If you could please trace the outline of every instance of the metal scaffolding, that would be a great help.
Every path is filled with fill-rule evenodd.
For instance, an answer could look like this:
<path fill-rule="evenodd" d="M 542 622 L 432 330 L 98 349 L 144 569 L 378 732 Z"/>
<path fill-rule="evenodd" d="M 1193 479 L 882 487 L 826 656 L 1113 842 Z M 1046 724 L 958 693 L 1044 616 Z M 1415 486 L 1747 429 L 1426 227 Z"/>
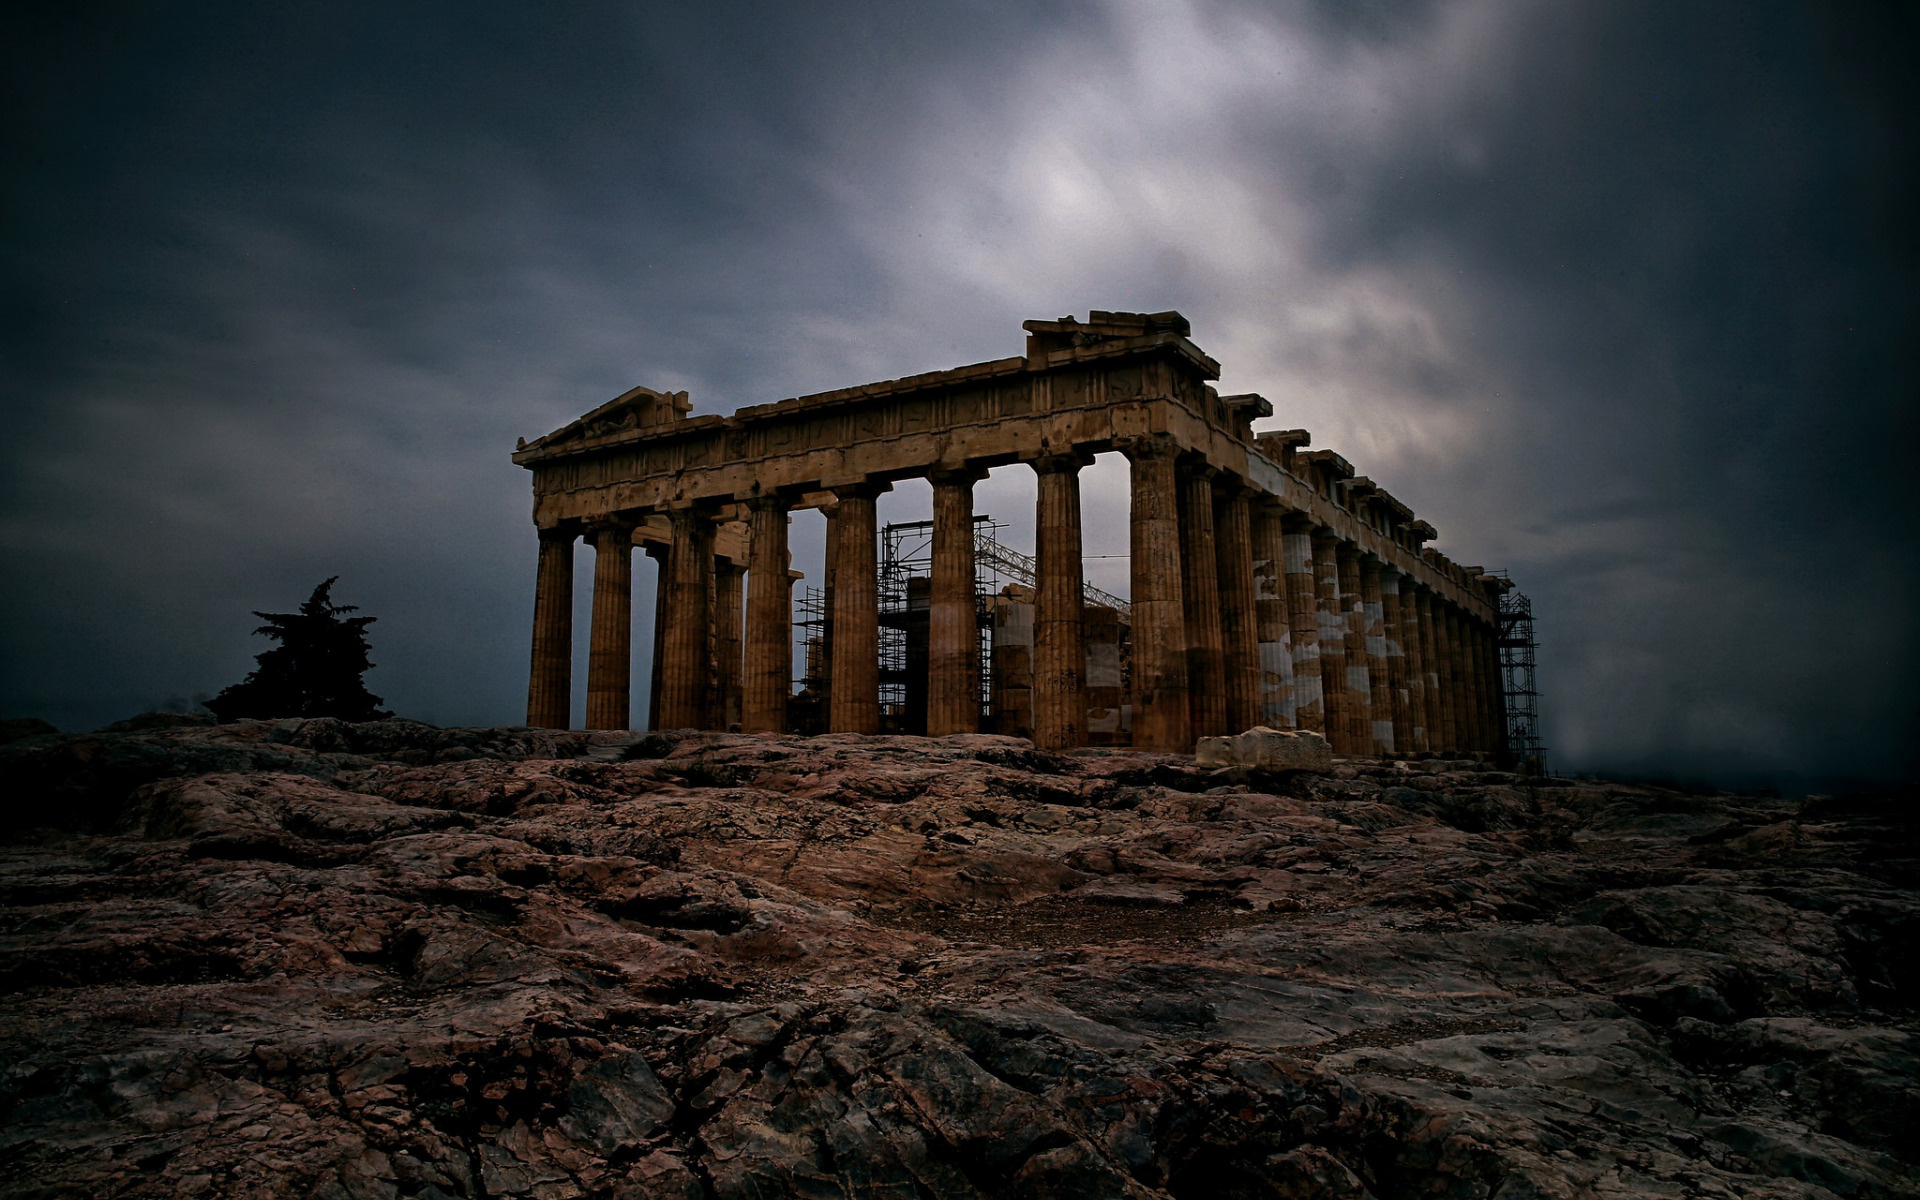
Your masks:
<path fill-rule="evenodd" d="M 909 664 L 909 626 L 926 619 L 927 594 L 924 589 L 932 567 L 932 520 L 886 524 L 879 533 L 878 575 L 880 711 L 883 729 L 898 730 L 910 725 L 918 699 L 910 694 L 917 670 L 924 675 L 924 664 Z M 1037 560 L 1002 543 L 997 535 L 1003 527 L 982 513 L 974 517 L 976 622 L 980 649 L 979 703 L 983 724 L 991 714 L 993 617 L 990 598 L 1010 585 L 1038 588 Z M 830 690 L 831 632 L 829 600 L 823 588 L 808 587 L 796 598 L 795 640 L 803 655 L 802 696 L 824 697 Z M 1131 609 L 1127 601 L 1087 584 L 1083 592 L 1086 604 L 1110 607 L 1126 618 Z M 803 705 L 795 720 L 803 731 L 826 715 Z"/>
<path fill-rule="evenodd" d="M 1505 712 L 1507 750 L 1522 769 L 1531 774 L 1545 774 L 1544 747 L 1540 740 L 1535 669 L 1536 645 L 1531 600 L 1524 593 L 1510 590 L 1500 596 L 1498 641 Z"/>

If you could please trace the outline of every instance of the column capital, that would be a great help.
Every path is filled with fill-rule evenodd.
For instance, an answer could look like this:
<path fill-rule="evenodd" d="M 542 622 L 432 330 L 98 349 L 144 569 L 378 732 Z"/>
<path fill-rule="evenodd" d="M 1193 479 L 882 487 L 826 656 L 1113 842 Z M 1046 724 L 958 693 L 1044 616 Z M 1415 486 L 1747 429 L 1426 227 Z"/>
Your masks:
<path fill-rule="evenodd" d="M 1025 461 L 1037 474 L 1076 473 L 1090 463 L 1090 456 L 1078 451 L 1069 451 L 1035 456 Z"/>
<path fill-rule="evenodd" d="M 776 488 L 750 495 L 738 497 L 738 501 L 750 512 L 773 511 L 785 512 L 790 511 L 798 495 L 789 489 Z"/>
<path fill-rule="evenodd" d="M 537 527 L 537 536 L 539 541 L 569 543 L 580 537 L 583 531 L 579 524 L 570 522 L 562 525 Z"/>
<path fill-rule="evenodd" d="M 935 486 L 970 486 L 986 478 L 988 473 L 986 469 L 969 465 L 937 467 L 928 471 L 925 477 Z"/>
<path fill-rule="evenodd" d="M 1131 461 L 1150 460 L 1177 457 L 1183 450 L 1169 434 L 1146 434 L 1118 439 L 1114 446 Z"/>
<path fill-rule="evenodd" d="M 1178 465 L 1183 481 L 1206 481 L 1210 483 L 1221 474 L 1220 470 L 1208 462 L 1202 455 L 1188 453 L 1181 456 Z"/>
<path fill-rule="evenodd" d="M 864 499 L 872 500 L 891 490 L 892 485 L 884 481 L 868 481 L 835 486 L 827 489 L 840 500 Z"/>
<path fill-rule="evenodd" d="M 616 513 L 600 514 L 582 521 L 581 531 L 585 536 L 598 537 L 611 533 L 624 532 L 630 536 L 632 531 L 645 521 L 642 513 Z"/>

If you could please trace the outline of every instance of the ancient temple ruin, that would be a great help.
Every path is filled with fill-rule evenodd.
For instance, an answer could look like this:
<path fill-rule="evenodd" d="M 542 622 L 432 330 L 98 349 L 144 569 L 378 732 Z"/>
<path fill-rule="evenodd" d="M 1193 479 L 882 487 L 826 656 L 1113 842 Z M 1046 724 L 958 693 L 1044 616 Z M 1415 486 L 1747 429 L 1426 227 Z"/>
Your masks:
<path fill-rule="evenodd" d="M 1332 450 L 1310 450 L 1306 431 L 1253 432 L 1272 407 L 1260 395 L 1217 395 L 1218 364 L 1198 349 L 1182 315 L 1093 311 L 1087 320 L 1026 321 L 1026 355 L 739 409 L 730 416 L 691 416 L 687 395 L 636 388 L 513 454 L 532 473 L 539 548 L 528 724 L 562 729 L 571 722 L 573 544 L 583 538 L 595 548 L 586 721 L 588 728 L 626 728 L 631 712 L 632 548 L 660 559 L 651 702 L 654 727 L 788 731 L 793 697 L 793 580 L 786 540 L 791 511 L 815 506 L 829 515 L 823 725 L 834 732 L 880 731 L 882 571 L 874 500 L 897 480 L 927 477 L 934 493 L 922 658 L 916 719 L 934 737 L 981 729 L 981 668 L 973 486 L 991 467 L 1025 462 L 1037 473 L 1037 547 L 1032 573 L 1026 726 L 1037 746 L 1059 749 L 1115 739 L 1155 750 L 1190 752 L 1197 738 L 1264 725 L 1324 732 L 1338 754 L 1502 753 L 1506 736 L 1499 649 L 1499 600 L 1509 581 L 1426 548 L 1436 530 Z M 1131 525 L 1125 690 L 1111 670 L 1111 606 L 1088 606 L 1082 563 L 1079 470 L 1102 452 L 1121 452 L 1130 463 Z"/>

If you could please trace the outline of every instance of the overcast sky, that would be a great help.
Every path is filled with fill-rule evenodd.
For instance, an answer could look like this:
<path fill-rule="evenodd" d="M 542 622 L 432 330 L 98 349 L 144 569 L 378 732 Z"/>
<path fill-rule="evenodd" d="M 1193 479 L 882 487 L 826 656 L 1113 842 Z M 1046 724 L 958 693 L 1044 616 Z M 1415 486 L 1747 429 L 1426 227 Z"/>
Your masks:
<path fill-rule="evenodd" d="M 1231 389 L 1272 399 L 1274 428 L 1305 427 L 1436 525 L 1455 560 L 1510 570 L 1538 611 L 1544 732 L 1555 768 L 1819 786 L 1916 774 L 1915 410 L 1913 6 L 1626 3 L 1230 3 L 1117 0 L 1113 3 L 55 6 L 47 24 L 8 31 L 0 359 L 7 436 L 0 444 L 0 712 L 82 729 L 235 682 L 262 648 L 249 609 L 289 610 L 323 577 L 377 621 L 371 687 L 403 715 L 449 724 L 523 720 L 534 559 L 529 477 L 507 459 L 516 437 L 545 433 L 636 384 L 691 391 L 696 414 L 1022 352 L 1021 320 L 1106 309 L 1182 310 Z M 1089 554 L 1125 553 L 1124 468 L 1106 459 L 1087 476 Z M 1030 546 L 1032 474 L 1014 467 L 981 486 L 979 503 Z M 795 519 L 796 566 L 818 580 L 820 519 Z M 927 489 L 906 484 L 883 502 L 883 520 L 928 516 Z M 1093 559 L 1094 581 L 1124 591 L 1124 561 Z M 640 558 L 642 668 L 652 565 Z"/>

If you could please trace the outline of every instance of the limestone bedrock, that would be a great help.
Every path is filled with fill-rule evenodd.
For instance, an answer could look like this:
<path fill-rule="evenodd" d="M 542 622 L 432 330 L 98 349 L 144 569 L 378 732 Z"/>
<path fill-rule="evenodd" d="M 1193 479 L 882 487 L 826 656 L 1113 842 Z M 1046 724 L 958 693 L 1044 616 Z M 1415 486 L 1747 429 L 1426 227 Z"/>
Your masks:
<path fill-rule="evenodd" d="M 1325 774 L 1333 770 L 1333 753 L 1323 736 L 1315 732 L 1277 730 L 1262 726 L 1232 736 L 1202 738 L 1196 747 L 1196 762 L 1201 767 L 1238 766 L 1268 771 L 1307 771 Z"/>
<path fill-rule="evenodd" d="M 0 1190 L 4 1197 L 1152 1197 L 1896 1197 L 1918 1192 L 1920 908 L 1910 805 L 1699 794 L 1595 781 L 1529 780 L 1452 761 L 1335 760 L 1331 775 L 1204 767 L 1190 757 L 1127 752 L 1045 753 L 1011 738 L 589 733 L 310 720 L 24 738 L 0 748 L 7 844 L 0 848 Z"/>

